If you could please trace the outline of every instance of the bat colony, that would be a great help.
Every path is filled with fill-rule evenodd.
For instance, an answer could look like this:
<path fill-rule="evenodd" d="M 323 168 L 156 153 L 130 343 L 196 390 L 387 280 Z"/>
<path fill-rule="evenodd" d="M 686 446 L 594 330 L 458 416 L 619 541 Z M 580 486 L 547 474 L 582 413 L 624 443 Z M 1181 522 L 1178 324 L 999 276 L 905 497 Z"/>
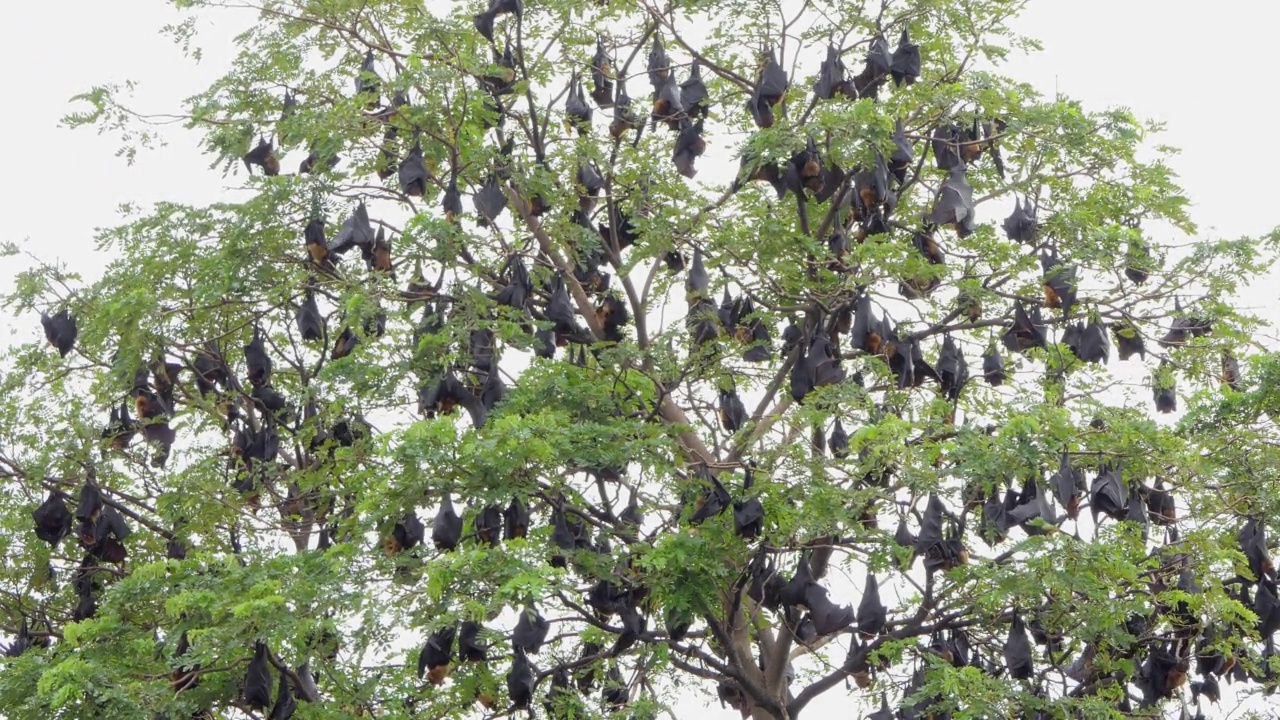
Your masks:
<path fill-rule="evenodd" d="M 1200 622 L 1188 555 L 1178 551 L 1174 488 L 1127 477 L 1120 461 L 1102 463 L 1065 451 L 1048 479 L 1031 473 L 1016 487 L 966 487 L 959 508 L 930 493 L 924 511 L 901 509 L 893 540 L 931 576 L 969 564 L 966 529 L 995 547 L 1016 527 L 1033 536 L 1052 533 L 1087 507 L 1094 521 L 1161 527 L 1170 542 L 1148 584 L 1153 593 L 1175 587 L 1185 598 L 1125 623 L 1137 641 L 1106 649 L 1136 668 L 1128 677 L 1095 666 L 1092 644 L 1068 659 L 1063 638 L 1048 631 L 1038 599 L 1002 611 L 1009 630 L 1001 648 L 979 644 L 961 627 L 934 632 L 924 652 L 936 661 L 1001 677 L 1047 692 L 1038 668 L 1061 663 L 1081 687 L 1124 678 L 1140 692 L 1117 701 L 1120 710 L 1152 707 L 1188 686 L 1196 699 L 1218 700 L 1220 680 L 1266 679 L 1220 648 L 1221 629 Z M 407 574 L 405 559 L 531 538 L 548 527 L 546 564 L 575 573 L 587 584 L 582 606 L 611 640 L 584 644 L 577 662 L 538 666 L 553 626 L 534 603 L 524 606 L 509 637 L 484 626 L 485 617 L 433 627 L 417 655 L 417 677 L 429 686 L 442 686 L 460 664 L 506 663 L 506 701 L 485 690 L 475 696 L 488 712 L 533 711 L 538 686 L 548 718 L 572 718 L 581 699 L 595 692 L 610 712 L 626 708 L 640 688 L 609 661 L 643 641 L 680 643 L 694 630 L 695 612 L 668 607 L 656 621 L 641 567 L 615 558 L 608 536 L 639 539 L 644 521 L 634 488 L 624 509 L 583 510 L 569 496 L 513 497 L 507 503 L 459 509 L 446 491 L 429 526 L 412 508 L 381 523 L 382 548 Z M 240 341 L 210 340 L 186 358 L 161 351 L 139 366 L 101 431 L 104 452 L 124 453 L 137 438 L 151 447 L 150 464 L 164 468 L 176 438 L 171 423 L 184 409 L 214 408 L 231 439 L 226 451 L 230 484 L 248 508 L 274 504 L 303 551 L 316 524 L 319 552 L 349 540 L 355 495 L 305 493 L 289 479 L 288 451 L 315 469 L 370 440 L 374 430 L 358 411 L 332 417 L 318 397 L 288 397 L 275 387 L 272 337 L 255 323 Z M 807 232 L 816 207 L 829 202 L 834 222 L 822 225 L 828 254 L 803 258 L 809 271 L 859 278 L 858 246 L 877 236 L 904 236 L 916 270 L 896 280 L 905 302 L 928 297 L 941 286 L 950 235 L 964 240 L 979 228 L 969 170 L 986 163 L 1003 179 L 1002 139 L 1016 129 L 976 109 L 956 114 L 918 136 L 900 120 L 860 166 L 839 168 L 816 136 L 803 137 L 788 159 L 771 160 L 745 151 L 731 193 L 767 182 L 780 204 L 794 202 Z M 600 242 L 574 249 L 568 273 L 544 252 L 511 252 L 486 299 L 487 317 L 516 318 L 525 337 L 502 338 L 481 323 L 468 331 L 464 360 L 439 368 L 418 387 L 417 412 L 427 419 L 464 412 L 478 430 L 500 411 L 508 391 L 498 367 L 502 343 L 552 361 L 559 351 L 578 367 L 600 366 L 600 349 L 626 341 L 630 304 L 609 273 L 628 248 L 649 240 L 608 191 L 607 174 L 586 159 L 575 169 L 576 194 L 566 211 Z M 779 359 L 790 367 L 785 386 L 795 404 L 813 403 L 824 388 L 867 381 L 843 362 L 860 355 L 882 363 L 896 389 L 933 388 L 954 410 L 973 376 L 958 338 L 903 331 L 862 285 L 788 323 L 777 342 L 770 317 L 750 294 L 715 296 L 701 246 L 666 250 L 667 271 L 683 276 L 692 351 L 730 351 L 752 365 Z M 840 604 L 822 583 L 828 554 L 815 546 L 802 551 L 794 567 L 781 568 L 763 541 L 767 517 L 755 477 L 765 471 L 746 459 L 732 472 L 695 460 L 687 466 L 688 494 L 674 517 L 689 527 L 718 519 L 758 549 L 736 583 L 740 599 L 775 614 L 799 644 L 847 634 L 850 648 L 842 670 L 859 688 L 871 688 L 889 660 L 873 651 L 916 610 L 887 608 L 876 573 L 867 572 L 858 604 Z M 700 61 L 677 65 L 655 31 L 643 70 L 652 88 L 648 109 L 630 94 L 604 38 L 569 80 L 562 107 L 566 134 L 592 138 L 602 112 L 615 147 L 650 130 L 671 134 L 671 164 L 687 179 L 695 176 L 714 102 L 767 130 L 795 115 L 796 95 L 774 49 L 763 49 L 746 97 L 712 97 Z M 1067 361 L 1094 364 L 1147 356 L 1147 343 L 1137 324 L 1109 319 L 1080 291 L 1078 267 L 1045 235 L 1034 193 L 1018 197 L 1001 230 L 1039 262 L 1044 298 L 1016 298 L 981 357 L 981 380 L 998 387 L 1013 375 L 1007 357 L 1065 347 Z M 318 209 L 298 225 L 308 277 L 292 310 L 298 336 L 339 363 L 385 335 L 389 314 L 381 306 L 351 311 L 332 327 L 317 303 L 348 270 L 354 249 L 368 273 L 397 280 L 396 240 L 360 199 L 334 229 Z M 36 537 L 54 548 L 78 545 L 85 555 L 69 580 L 78 600 L 71 621 L 94 618 L 102 593 L 129 555 L 129 503 L 89 473 L 74 495 L 55 488 L 32 514 Z M 471 193 L 472 217 L 480 228 L 493 227 L 506 212 L 527 221 L 558 209 L 553 198 L 517 187 L 512 174 L 514 145 L 502 135 L 523 71 L 512 40 L 495 39 L 495 30 L 521 21 L 521 0 L 493 0 L 474 25 L 493 47 L 493 69 L 476 80 L 492 113 L 497 159 Z M 377 55 L 369 49 L 356 73 L 355 94 L 381 136 L 377 174 L 409 199 L 442 193 L 441 216 L 458 227 L 466 216 L 459 165 L 442 169 L 428 162 L 430 138 L 403 119 L 411 98 L 399 92 L 385 105 Z M 859 70 L 851 74 L 840 47 L 829 45 L 812 89 L 813 102 L 876 101 L 880 94 L 911 86 L 921 78 L 921 51 L 904 28 L 893 47 L 882 34 L 871 39 Z M 261 640 L 219 663 L 243 673 L 239 704 L 285 720 L 303 703 L 322 702 L 324 684 L 307 659 L 294 667 Z M 1276 653 L 1270 636 L 1280 627 L 1280 601 L 1262 518 L 1243 518 L 1237 542 L 1249 565 L 1228 591 L 1257 613 L 1263 664 Z M 444 279 L 428 282 L 419 259 L 398 298 L 415 316 L 414 348 L 475 310 Z M 731 377 L 716 388 L 715 414 L 730 437 L 750 435 L 756 421 Z M 165 642 L 174 693 L 189 692 L 210 669 L 183 659 L 193 648 L 186 632 Z M 1212 333 L 1213 322 L 1178 303 L 1160 348 L 1171 349 Z M 77 345 L 77 318 L 64 306 L 41 318 L 47 341 L 65 358 Z M 249 172 L 279 176 L 278 131 L 256 137 L 242 159 Z M 850 431 L 837 416 L 831 428 L 813 428 L 813 451 L 840 459 L 851 456 Z M 51 620 L 25 617 L 7 656 L 50 645 Z M 1177 410 L 1176 367 L 1162 359 L 1152 384 L 1155 408 L 1163 414 Z M 892 708 L 885 694 L 872 718 L 947 718 L 927 696 Z M 718 681 L 718 700 L 748 718 L 760 701 L 731 677 Z M 929 181 L 937 188 L 923 218 L 896 214 L 900 195 Z M 960 292 L 951 316 L 977 327 L 990 318 L 977 293 Z M 1151 249 L 1131 245 L 1125 275 L 1135 285 L 1148 280 Z M 338 154 L 316 145 L 298 171 L 320 174 L 338 166 Z M 1222 356 L 1222 382 L 1239 390 L 1240 364 L 1229 351 Z M 168 558 L 182 560 L 189 550 L 178 526 L 168 535 Z M 894 466 L 865 476 L 864 486 L 887 488 Z M 335 633 L 315 643 L 320 656 L 335 657 L 340 643 Z M 862 507 L 857 522 L 874 532 L 877 506 Z M 285 94 L 281 126 L 298 110 L 297 97 Z M 595 469 L 603 487 L 626 469 Z M 903 697 L 924 685 L 924 662 Z M 534 145 L 535 165 L 547 166 L 542 146 Z"/>

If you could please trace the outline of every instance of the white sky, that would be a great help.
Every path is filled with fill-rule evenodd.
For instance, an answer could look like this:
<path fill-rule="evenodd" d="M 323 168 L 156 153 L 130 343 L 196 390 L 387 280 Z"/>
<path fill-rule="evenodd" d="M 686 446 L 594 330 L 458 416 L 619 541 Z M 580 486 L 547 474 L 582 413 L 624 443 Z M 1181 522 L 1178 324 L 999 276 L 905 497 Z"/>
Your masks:
<path fill-rule="evenodd" d="M 196 151 L 195 137 L 175 127 L 166 132 L 169 148 L 140 154 L 133 168 L 114 155 L 116 143 L 89 130 L 72 132 L 58 126 L 71 96 L 97 83 L 137 81 L 136 106 L 148 112 L 176 111 L 182 98 L 214 79 L 229 60 L 230 35 L 236 28 L 231 17 L 206 25 L 199 42 L 207 56 L 196 66 L 158 28 L 178 17 L 167 4 L 137 0 L 66 2 L 14 2 L 5 4 L 7 37 L 0 44 L 0 65 L 8 69 L 4 92 L 9 104 L 0 122 L 10 158 L 0 209 L 7 220 L 0 239 L 17 241 L 45 260 L 60 259 L 92 279 L 99 273 L 105 259 L 92 253 L 94 228 L 116 224 L 118 205 L 129 201 L 146 207 L 160 199 L 205 204 L 218 196 L 226 183 Z M 1056 89 L 1094 109 L 1125 104 L 1142 117 L 1166 121 L 1168 128 L 1158 141 L 1183 149 L 1172 163 L 1193 203 L 1191 213 L 1203 236 L 1261 234 L 1280 223 L 1280 205 L 1270 197 L 1275 187 L 1273 168 L 1280 167 L 1280 143 L 1268 139 L 1265 128 L 1276 106 L 1268 82 L 1258 82 L 1276 67 L 1273 29 L 1280 20 L 1280 6 L 1259 0 L 1220 0 L 1211 4 L 1181 0 L 1037 0 L 1014 27 L 1044 43 L 1046 51 L 1031 57 L 1014 57 L 1003 70 L 1051 95 Z M 687 697 L 676 709 L 678 717 L 736 718 L 736 711 L 721 710 L 710 696 Z M 811 705 L 808 717 L 853 717 L 853 708 L 839 687 Z M 0 333 L 0 345 L 38 338 L 39 325 L 29 317 Z M 1245 304 L 1257 308 L 1277 306 L 1273 281 L 1246 292 Z M 0 258 L 0 288 L 7 288 L 13 273 L 28 265 L 22 258 Z"/>

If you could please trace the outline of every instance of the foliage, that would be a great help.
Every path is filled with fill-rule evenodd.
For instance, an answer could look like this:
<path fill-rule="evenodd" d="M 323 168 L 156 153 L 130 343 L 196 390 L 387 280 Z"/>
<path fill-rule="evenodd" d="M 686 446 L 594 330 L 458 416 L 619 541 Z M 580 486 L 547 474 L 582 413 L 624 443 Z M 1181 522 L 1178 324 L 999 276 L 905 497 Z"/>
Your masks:
<path fill-rule="evenodd" d="M 870 709 L 884 699 L 905 717 L 1116 717 L 1216 699 L 1218 677 L 1252 680 L 1236 688 L 1275 689 L 1273 578 L 1264 532 L 1280 511 L 1275 433 L 1280 363 L 1249 340 L 1265 323 L 1232 307 L 1234 292 L 1270 266 L 1280 235 L 1180 244 L 1155 237 L 1197 233 L 1153 126 L 1122 109 L 1095 111 L 1001 76 L 1000 64 L 1036 43 L 1009 30 L 1017 0 L 761 3 L 738 0 L 466 2 L 263 0 L 227 74 L 189 99 L 183 112 L 215 169 L 244 182 L 244 193 L 204 208 L 164 202 L 99 235 L 98 249 L 114 258 L 100 279 L 42 263 L 18 276 L 3 306 L 17 313 L 70 311 L 77 333 L 65 353 L 38 342 L 10 349 L 0 375 L 1 605 L 11 643 L 0 685 L 4 718 L 454 717 L 516 714 L 526 702 L 554 717 L 654 717 L 696 688 L 755 718 L 796 718 L 851 683 Z M 106 84 L 81 95 L 68 123 L 119 133 L 127 159 L 162 137 Z M 489 659 L 420 667 L 429 636 L 476 622 Z M 634 97 L 638 128 L 609 133 L 618 111 L 572 95 L 596 90 L 597 38 L 611 59 L 609 79 Z M 701 72 L 709 100 L 649 122 L 663 71 L 683 82 Z M 546 648 L 529 648 L 535 699 L 523 698 L 518 614 L 531 605 L 552 622 Z M 917 81 L 876 72 L 880 42 L 905 32 L 924 60 Z M 245 3 L 180 0 L 192 19 L 166 30 L 198 60 L 199 20 L 244 12 Z M 70 514 L 52 545 L 33 534 L 33 512 L 56 492 Z M 824 100 L 813 92 L 828 41 L 847 66 Z M 515 503 L 529 508 L 528 536 L 490 525 Z M 321 337 L 305 340 L 297 315 L 315 297 Z M 865 600 L 873 577 L 888 608 L 882 628 Z M 347 231 L 362 207 L 371 219 L 368 237 Z M 950 152 L 967 158 L 962 175 L 940 169 Z M 462 515 L 461 541 L 450 540 L 449 506 Z M 271 702 L 254 702 L 265 661 Z M 274 370 L 252 367 L 257 337 Z M 755 499 L 763 515 L 758 537 L 749 527 Z M 1007 382 L 984 383 L 999 358 Z M 303 702 L 277 701 L 276 681 Z M 323 244 L 303 242 L 319 218 Z M 507 203 L 483 223 L 484 201 Z M 1237 536 L 1248 517 L 1264 534 Z M 586 129 L 568 113 L 595 110 Z M 650 61 L 656 42 L 671 60 Z"/>

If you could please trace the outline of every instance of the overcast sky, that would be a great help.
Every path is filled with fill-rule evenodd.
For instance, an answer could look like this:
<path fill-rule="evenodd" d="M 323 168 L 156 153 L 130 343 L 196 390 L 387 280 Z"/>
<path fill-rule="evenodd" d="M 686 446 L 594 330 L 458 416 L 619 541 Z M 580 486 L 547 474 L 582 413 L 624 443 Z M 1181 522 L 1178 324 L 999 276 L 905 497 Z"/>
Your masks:
<path fill-rule="evenodd" d="M 43 259 L 61 259 L 92 279 L 105 261 L 92 252 L 94 228 L 117 223 L 119 204 L 132 201 L 146 207 L 159 199 L 206 204 L 222 190 L 225 181 L 197 153 L 194 137 L 173 127 L 165 136 L 170 146 L 161 152 L 143 152 L 131 168 L 115 154 L 115 138 L 58 127 L 70 97 L 96 83 L 137 81 L 137 107 L 155 113 L 178 110 L 180 100 L 216 77 L 229 61 L 227 38 L 236 28 L 230 16 L 200 38 L 206 59 L 196 66 L 157 28 L 178 16 L 159 0 L 6 2 L 7 38 L 0 45 L 0 65 L 8 69 L 5 92 L 9 105 L 0 122 L 9 145 L 8 184 L 0 198 L 6 223 L 1 239 L 18 241 Z M 1045 43 L 1043 53 L 1013 58 L 1004 71 L 1051 95 L 1056 89 L 1097 110 L 1109 105 L 1126 105 L 1141 117 L 1165 121 L 1169 128 L 1159 141 L 1183 149 L 1173 163 L 1193 204 L 1191 211 L 1204 237 L 1263 233 L 1280 223 L 1280 204 L 1273 201 L 1275 167 L 1280 167 L 1280 145 L 1264 137 L 1275 104 L 1270 88 L 1254 80 L 1275 66 L 1276 45 L 1270 35 L 1280 17 L 1280 6 L 1256 0 L 1220 0 L 1211 4 L 1164 0 L 1036 0 L 1015 27 Z M 816 717 L 849 717 L 845 693 L 836 689 L 807 712 Z M 677 716 L 735 717 L 701 695 L 682 703 Z M 0 335 L 0 343 L 35 339 L 39 326 L 30 318 Z M 1245 297 L 1249 306 L 1276 306 L 1275 284 L 1260 284 Z M 13 272 L 27 265 L 23 259 L 0 258 L 0 288 L 8 287 Z M 49 40 L 56 28 L 56 48 Z"/>

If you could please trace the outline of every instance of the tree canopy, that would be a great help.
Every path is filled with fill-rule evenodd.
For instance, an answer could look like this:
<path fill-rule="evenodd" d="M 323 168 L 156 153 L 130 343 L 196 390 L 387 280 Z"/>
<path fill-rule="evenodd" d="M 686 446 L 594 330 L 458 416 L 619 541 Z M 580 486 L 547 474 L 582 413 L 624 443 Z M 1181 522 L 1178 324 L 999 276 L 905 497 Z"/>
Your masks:
<path fill-rule="evenodd" d="M 231 67 L 180 110 L 216 170 L 240 186 L 232 200 L 201 206 L 162 202 L 100 232 L 97 248 L 113 258 L 99 279 L 45 261 L 17 276 L 4 308 L 41 319 L 45 336 L 8 350 L 0 370 L 0 623 L 6 636 L 0 718 L 220 718 L 669 717 L 674 699 L 694 695 L 756 720 L 817 716 L 826 696 L 851 696 L 870 718 L 1110 717 L 1212 713 L 1217 702 L 1275 690 L 1280 609 L 1269 536 L 1276 531 L 1280 360 L 1251 338 L 1268 323 L 1234 306 L 1235 292 L 1272 265 L 1280 238 L 1202 238 L 1149 121 L 1046 94 L 1000 73 L 1010 57 L 1037 44 L 1010 29 L 1019 0 L 723 0 L 257 1 L 177 0 L 191 19 L 166 30 L 196 58 L 204 19 L 252 17 Z M 159 133 L 115 85 L 82 94 L 68 123 L 117 133 L 127 154 L 145 149 Z"/>

